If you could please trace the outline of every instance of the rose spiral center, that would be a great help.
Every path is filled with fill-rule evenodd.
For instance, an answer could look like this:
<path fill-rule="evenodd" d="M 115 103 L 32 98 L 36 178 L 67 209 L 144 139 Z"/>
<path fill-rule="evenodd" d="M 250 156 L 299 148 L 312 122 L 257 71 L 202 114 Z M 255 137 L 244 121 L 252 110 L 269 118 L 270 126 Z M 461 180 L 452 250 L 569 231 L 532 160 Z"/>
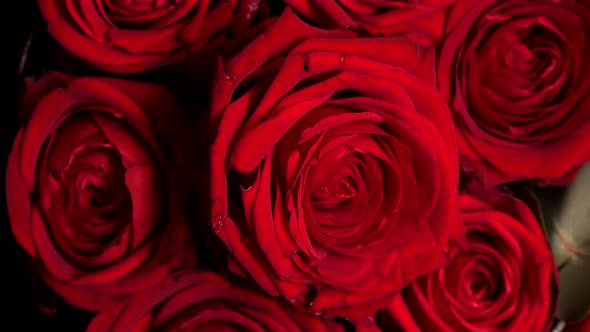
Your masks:
<path fill-rule="evenodd" d="M 93 243 L 97 245 L 90 248 L 81 246 L 78 250 L 90 254 L 98 254 L 111 243 L 119 238 L 123 229 L 131 222 L 132 201 L 130 193 L 125 181 L 126 170 L 121 160 L 120 154 L 111 145 L 95 142 L 83 146 L 70 157 L 70 162 L 64 170 L 61 197 L 66 208 L 63 212 L 68 217 L 57 219 L 60 225 L 65 219 L 68 223 L 61 225 L 62 230 L 73 243 Z"/>
<path fill-rule="evenodd" d="M 312 195 L 313 205 L 315 208 L 324 209 L 334 208 L 349 199 L 356 197 L 357 193 L 357 187 L 356 180 L 350 176 L 345 176 L 340 178 L 339 178 L 332 182 L 323 186 Z"/>
<path fill-rule="evenodd" d="M 76 157 L 66 173 L 66 177 L 72 177 L 75 181 L 78 199 L 82 206 L 87 209 L 100 209 L 110 207 L 113 205 L 124 204 L 128 201 L 129 193 L 125 185 L 125 170 L 121 162 L 120 157 L 117 152 L 112 149 L 106 148 L 99 148 L 79 153 Z"/>
<path fill-rule="evenodd" d="M 100 208 L 109 205 L 113 200 L 112 190 L 111 185 L 106 177 L 104 173 L 99 170 L 92 170 L 91 173 L 84 177 L 82 181 L 81 188 L 81 195 L 94 207 Z"/>
<path fill-rule="evenodd" d="M 464 281 L 464 288 L 465 294 L 475 302 L 481 302 L 492 296 L 493 282 L 488 278 L 491 277 L 483 271 L 479 270 L 473 270 L 468 272 Z"/>

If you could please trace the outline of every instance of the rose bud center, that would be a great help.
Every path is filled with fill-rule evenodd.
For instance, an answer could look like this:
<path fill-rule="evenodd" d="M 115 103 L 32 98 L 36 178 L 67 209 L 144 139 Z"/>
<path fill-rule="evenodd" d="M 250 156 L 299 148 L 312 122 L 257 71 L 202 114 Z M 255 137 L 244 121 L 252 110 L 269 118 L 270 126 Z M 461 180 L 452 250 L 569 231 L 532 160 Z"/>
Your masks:
<path fill-rule="evenodd" d="M 70 237 L 82 239 L 98 244 L 107 245 L 118 238 L 131 221 L 132 202 L 130 193 L 126 185 L 125 178 L 126 171 L 118 151 L 110 145 L 95 141 L 82 146 L 80 151 L 73 152 L 68 166 L 64 169 L 63 176 L 62 198 L 66 203 L 67 208 L 64 213 L 68 222 L 64 230 Z"/>

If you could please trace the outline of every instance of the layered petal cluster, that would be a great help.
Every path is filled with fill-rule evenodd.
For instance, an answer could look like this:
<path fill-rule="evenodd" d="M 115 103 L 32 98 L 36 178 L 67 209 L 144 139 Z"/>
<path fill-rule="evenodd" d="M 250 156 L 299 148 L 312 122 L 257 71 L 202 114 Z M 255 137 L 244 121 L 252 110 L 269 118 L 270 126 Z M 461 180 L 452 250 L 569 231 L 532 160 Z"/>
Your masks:
<path fill-rule="evenodd" d="M 322 27 L 352 29 L 360 29 L 372 35 L 395 35 L 400 33 L 415 32 L 426 33 L 435 41 L 439 40 L 442 35 L 448 7 L 457 0 L 390 0 L 386 1 L 378 0 L 283 0 L 289 5 L 317 25 Z"/>
<path fill-rule="evenodd" d="M 181 59 L 189 50 L 195 50 L 211 43 L 226 31 L 239 31 L 249 25 L 261 5 L 261 0 L 98 0 L 37 0 L 52 36 L 70 52 L 92 65 L 109 71 L 127 73 L 139 72 Z"/>
<path fill-rule="evenodd" d="M 28 121 L 16 138 L 7 168 L 7 202 L 12 228 L 17 241 L 34 259 L 45 281 L 70 303 L 88 310 L 100 310 L 122 300 L 129 294 L 152 285 L 168 275 L 171 269 L 194 266 L 195 261 L 185 208 L 173 167 L 162 129 L 155 122 L 167 109 L 169 118 L 178 113 L 173 97 L 160 86 L 102 78 L 73 78 L 56 74 L 45 77 L 30 86 L 27 101 L 35 103 Z"/>
<path fill-rule="evenodd" d="M 274 24 L 237 56 L 222 65 L 212 96 L 213 122 L 217 132 L 211 151 L 211 226 L 235 259 L 234 266 L 250 276 L 269 294 L 283 296 L 293 304 L 317 313 L 355 306 L 380 298 L 399 290 L 418 277 L 446 265 L 451 258 L 462 235 L 462 225 L 457 204 L 458 160 L 450 115 L 442 97 L 433 86 L 433 48 L 421 41 L 407 38 L 356 39 L 353 32 L 320 30 L 306 25 L 287 10 Z"/>
<path fill-rule="evenodd" d="M 549 248 L 537 220 L 525 204 L 507 195 L 488 192 L 481 192 L 462 196 L 460 201 L 463 213 L 468 244 L 465 252 L 460 254 L 445 268 L 421 278 L 396 296 L 389 309 L 395 323 L 406 331 L 435 331 L 456 332 L 479 331 L 547 331 L 553 324 L 557 294 L 556 267 Z M 384 326 L 384 330 L 389 331 L 389 326 Z"/>
<path fill-rule="evenodd" d="M 187 271 L 173 274 L 174 282 L 164 282 L 147 291 L 139 292 L 127 305 L 103 312 L 96 316 L 89 326 L 87 332 L 164 331 L 232 331 L 305 332 L 310 331 L 319 332 L 338 331 L 338 325 L 329 325 L 330 329 L 317 317 L 294 312 L 292 308 L 278 303 L 257 293 L 234 286 L 219 276 L 211 272 L 199 272 Z"/>
<path fill-rule="evenodd" d="M 454 111 L 459 148 L 465 162 L 478 171 L 486 184 L 490 185 L 522 179 L 533 179 L 567 185 L 580 166 L 590 158 L 590 98 L 587 92 L 590 87 L 588 53 L 590 49 L 590 6 L 587 1 L 571 0 L 555 1 L 551 0 L 503 1 L 495 0 L 473 1 L 466 0 L 455 3 L 447 24 L 447 32 L 438 67 L 438 84 Z"/>

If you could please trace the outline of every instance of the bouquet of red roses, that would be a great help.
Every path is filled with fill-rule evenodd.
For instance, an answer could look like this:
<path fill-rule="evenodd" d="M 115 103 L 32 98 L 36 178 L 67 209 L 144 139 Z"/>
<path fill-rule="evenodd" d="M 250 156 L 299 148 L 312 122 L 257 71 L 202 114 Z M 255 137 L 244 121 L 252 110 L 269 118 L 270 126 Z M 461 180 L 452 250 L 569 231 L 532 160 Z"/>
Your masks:
<path fill-rule="evenodd" d="M 25 267 L 33 290 L 30 297 L 61 330 L 115 331 L 516 331 L 561 331 L 567 324 L 583 319 L 589 310 L 587 286 L 590 222 L 585 194 L 590 178 L 590 100 L 590 2 L 583 0 L 39 0 L 27 10 L 37 13 L 15 73 L 22 84 L 8 113 L 6 172 L 7 224 L 22 253 L 16 265 Z"/>

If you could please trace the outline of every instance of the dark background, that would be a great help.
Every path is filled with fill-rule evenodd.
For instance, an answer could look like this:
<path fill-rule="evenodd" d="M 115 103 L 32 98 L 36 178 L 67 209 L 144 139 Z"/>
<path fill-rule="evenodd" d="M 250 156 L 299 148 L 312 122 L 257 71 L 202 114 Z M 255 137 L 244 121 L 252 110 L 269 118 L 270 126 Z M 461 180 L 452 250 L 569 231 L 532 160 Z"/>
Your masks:
<path fill-rule="evenodd" d="M 8 332 L 17 331 L 83 331 L 92 315 L 73 308 L 60 300 L 36 278 L 35 274 L 30 272 L 30 263 L 25 253 L 16 243 L 11 231 L 6 208 L 5 176 L 6 162 L 12 146 L 12 142 L 18 130 L 17 101 L 23 87 L 22 79 L 19 75 L 19 66 L 27 40 L 33 35 L 31 44 L 35 48 L 42 43 L 42 36 L 34 32 L 43 23 L 39 16 L 34 0 L 18 0 L 4 3 L 0 15 L 0 29 L 2 36 L 0 40 L 0 148 L 0 180 L 0 294 L 1 298 L 0 311 L 0 330 Z M 37 51 L 35 56 L 29 56 L 27 66 L 36 67 L 35 62 L 42 61 L 47 55 Z"/>

